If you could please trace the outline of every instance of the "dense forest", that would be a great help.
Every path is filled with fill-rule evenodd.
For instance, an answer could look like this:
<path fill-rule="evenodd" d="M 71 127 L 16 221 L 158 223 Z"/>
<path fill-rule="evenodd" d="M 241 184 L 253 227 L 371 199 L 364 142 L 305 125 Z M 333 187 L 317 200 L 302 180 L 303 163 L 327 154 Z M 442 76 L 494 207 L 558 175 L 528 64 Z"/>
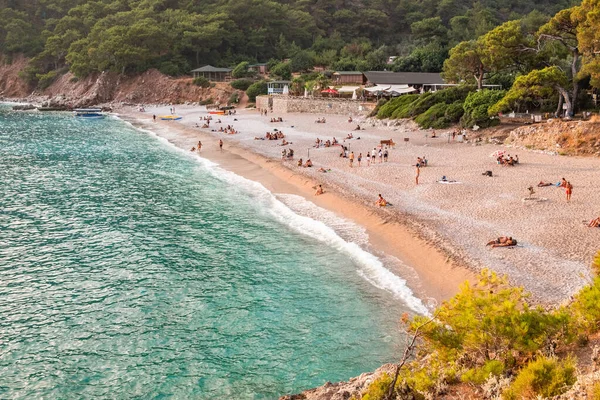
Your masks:
<path fill-rule="evenodd" d="M 477 38 L 504 22 L 525 17 L 534 20 L 542 20 L 577 3 L 571 0 L 496 1 L 484 0 L 155 0 L 0 0 L 0 52 L 9 57 L 21 53 L 33 58 L 24 76 L 33 83 L 51 80 L 53 76 L 68 69 L 79 77 L 98 71 L 112 70 L 131 74 L 153 68 L 174 76 L 188 73 L 191 69 L 207 64 L 218 66 L 236 66 L 240 61 L 263 62 L 290 58 L 293 71 L 306 70 L 318 65 L 331 70 L 380 70 L 440 72 L 450 49 L 459 43 Z M 392 65 L 386 65 L 389 56 L 398 56 Z"/>

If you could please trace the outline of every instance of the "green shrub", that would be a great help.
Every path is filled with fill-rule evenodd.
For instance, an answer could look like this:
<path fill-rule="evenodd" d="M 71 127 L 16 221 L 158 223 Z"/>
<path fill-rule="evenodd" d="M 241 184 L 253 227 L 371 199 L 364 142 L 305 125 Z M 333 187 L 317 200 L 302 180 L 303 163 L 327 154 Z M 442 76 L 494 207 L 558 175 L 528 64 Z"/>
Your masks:
<path fill-rule="evenodd" d="M 456 123 L 460 121 L 460 119 L 464 113 L 463 102 L 459 100 L 449 105 L 446 109 L 446 111 L 445 116 L 446 120 L 452 123 Z"/>
<path fill-rule="evenodd" d="M 586 286 L 580 290 L 580 292 L 575 295 L 573 303 L 569 307 L 572 315 L 575 322 L 577 331 L 583 334 L 591 334 L 597 332 L 600 328 L 600 276 L 596 275 L 591 285 Z M 594 260 L 593 267 L 598 275 L 600 271 L 600 251 Z"/>
<path fill-rule="evenodd" d="M 490 118 L 487 110 L 505 96 L 506 91 L 498 90 L 481 90 L 479 91 L 470 93 L 467 97 L 463 105 L 464 113 L 460 121 L 463 127 L 471 128 L 475 125 L 482 127 L 489 127 L 499 122 L 496 118 Z"/>
<path fill-rule="evenodd" d="M 420 331 L 429 353 L 437 352 L 437 357 L 451 363 L 461 359 L 471 360 L 462 364 L 467 368 L 477 368 L 492 360 L 499 360 L 508 369 L 521 364 L 530 354 L 534 353 L 564 334 L 565 327 L 570 321 L 568 313 L 548 313 L 540 307 L 530 307 L 526 300 L 528 296 L 523 289 L 509 286 L 506 277 L 499 277 L 494 273 L 484 270 L 480 275 L 480 281 L 473 287 L 467 282 L 461 286 L 460 292 L 436 310 L 436 319 L 423 327 Z M 408 328 L 413 331 L 427 320 L 427 317 L 416 316 Z"/>
<path fill-rule="evenodd" d="M 497 360 L 490 360 L 481 367 L 479 368 L 473 368 L 466 371 L 461 377 L 462 382 L 468 382 L 480 385 L 484 383 L 492 376 L 498 376 L 502 375 L 504 371 L 504 367 L 503 363 Z"/>
<path fill-rule="evenodd" d="M 208 79 L 202 76 L 198 76 L 200 77 L 194 78 L 193 82 L 194 84 L 203 88 L 207 88 L 210 87 L 210 83 Z"/>
<path fill-rule="evenodd" d="M 239 102 L 239 93 L 237 92 L 233 92 L 235 93 L 232 93 L 229 99 L 228 103 L 230 104 L 234 104 Z"/>
<path fill-rule="evenodd" d="M 429 92 L 421 95 L 417 101 L 412 104 L 410 111 L 411 117 L 414 117 L 425 112 L 431 107 L 436 104 L 444 103 L 445 104 L 451 104 L 457 101 L 462 101 L 466 99 L 469 93 L 473 91 L 474 87 L 464 85 L 466 86 L 460 86 L 452 87 L 434 92 Z"/>
<path fill-rule="evenodd" d="M 260 95 L 264 95 L 268 93 L 267 83 L 264 81 L 259 81 L 261 82 L 256 82 L 249 86 L 247 90 L 246 91 L 247 96 L 248 95 L 250 103 L 251 102 L 255 102 L 256 100 L 256 96 Z"/>
<path fill-rule="evenodd" d="M 450 123 L 445 119 L 445 116 L 448 105 L 444 103 L 438 103 L 429 108 L 429 109 L 415 118 L 415 122 L 421 127 L 426 129 L 429 128 L 433 128 L 438 129 L 447 127 Z"/>
<path fill-rule="evenodd" d="M 56 79 L 58 75 L 58 71 L 53 70 L 45 74 L 38 74 L 37 76 L 38 84 L 38 88 L 39 88 L 43 90 L 49 87 Z"/>
<path fill-rule="evenodd" d="M 209 105 L 214 103 L 214 99 L 211 97 L 207 98 L 209 99 L 201 100 L 199 103 L 199 105 Z"/>
<path fill-rule="evenodd" d="M 540 396 L 544 398 L 550 398 L 561 394 L 567 391 L 576 381 L 575 370 L 575 362 L 571 357 L 561 361 L 554 358 L 541 357 L 536 360 L 529 363 L 526 367 L 522 369 L 508 389 L 503 394 L 503 398 L 507 400 L 534 399 Z"/>
<path fill-rule="evenodd" d="M 231 84 L 232 88 L 239 90 L 245 91 L 252 85 L 253 81 L 248 79 L 237 79 L 239 80 L 232 81 Z"/>
<path fill-rule="evenodd" d="M 377 118 L 382 119 L 391 118 L 393 113 L 397 108 L 402 107 L 414 101 L 420 96 L 412 94 L 414 95 L 403 95 L 392 99 L 380 107 L 380 108 L 377 114 Z"/>
<path fill-rule="evenodd" d="M 384 373 L 378 378 L 373 381 L 369 386 L 362 396 L 362 400 L 380 400 L 384 399 L 390 386 L 392 379 L 388 374 Z"/>

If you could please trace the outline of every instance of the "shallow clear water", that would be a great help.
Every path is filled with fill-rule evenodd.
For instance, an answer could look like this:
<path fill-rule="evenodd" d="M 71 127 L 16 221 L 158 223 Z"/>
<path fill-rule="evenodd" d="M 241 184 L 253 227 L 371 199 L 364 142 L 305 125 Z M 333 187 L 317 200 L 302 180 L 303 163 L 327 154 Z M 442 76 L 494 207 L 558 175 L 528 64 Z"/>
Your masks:
<path fill-rule="evenodd" d="M 16 113 L 0 107 L 0 398 L 272 398 L 332 381 L 346 379 L 393 360 L 400 351 L 402 339 L 397 322 L 402 312 L 423 307 L 374 257 L 325 224 L 293 211 L 259 185 L 245 180 L 196 157 L 177 150 L 148 133 L 141 132 L 114 118 L 85 122 L 63 114 Z M 336 229 L 346 230 L 347 237 L 361 235 L 342 223 Z"/>

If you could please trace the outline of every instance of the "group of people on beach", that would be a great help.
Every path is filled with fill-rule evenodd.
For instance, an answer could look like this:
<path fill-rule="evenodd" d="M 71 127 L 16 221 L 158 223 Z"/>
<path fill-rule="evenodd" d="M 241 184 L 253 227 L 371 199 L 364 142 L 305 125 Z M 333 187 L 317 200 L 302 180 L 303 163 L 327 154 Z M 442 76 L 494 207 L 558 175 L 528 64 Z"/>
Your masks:
<path fill-rule="evenodd" d="M 283 118 L 281 117 L 277 117 L 279 118 L 271 118 L 270 122 L 273 123 L 279 122 L 283 122 Z"/>
<path fill-rule="evenodd" d="M 518 155 L 515 155 L 514 157 L 509 154 L 505 156 L 504 154 L 499 154 L 499 155 L 496 160 L 499 165 L 506 166 L 514 166 L 518 164 L 519 163 L 519 159 Z"/>
<path fill-rule="evenodd" d="M 570 181 L 568 181 L 563 177 L 559 182 L 555 183 L 547 182 L 542 180 L 536 185 L 539 187 L 543 187 L 554 186 L 562 188 L 565 188 L 566 198 L 567 202 L 570 202 L 572 194 L 573 188 L 573 186 Z"/>
<path fill-rule="evenodd" d="M 272 133 L 270 132 L 266 132 L 264 139 L 267 140 L 276 140 L 283 139 L 285 138 L 285 134 L 281 131 L 277 131 Z"/>
<path fill-rule="evenodd" d="M 282 152 L 282 159 L 293 159 L 294 155 L 294 150 L 290 148 L 291 149 L 283 149 Z"/>
<path fill-rule="evenodd" d="M 201 141 L 198 141 L 197 145 L 192 147 L 190 150 L 192 152 L 200 152 L 203 146 Z M 223 150 L 223 141 L 220 139 L 218 143 L 221 151 Z"/>
<path fill-rule="evenodd" d="M 326 119 L 324 117 L 320 117 L 314 122 L 317 123 L 326 123 Z"/>
<path fill-rule="evenodd" d="M 323 147 L 328 148 L 332 146 L 338 145 L 339 143 L 335 137 L 333 137 L 332 140 L 323 141 L 323 140 L 318 138 L 316 139 L 314 147 L 317 148 Z"/>
<path fill-rule="evenodd" d="M 313 164 L 311 160 L 309 159 L 305 160 L 307 161 L 305 162 L 304 163 L 302 158 L 300 158 L 297 163 L 297 166 L 300 167 L 305 167 L 305 168 L 309 167 L 313 167 Z"/>

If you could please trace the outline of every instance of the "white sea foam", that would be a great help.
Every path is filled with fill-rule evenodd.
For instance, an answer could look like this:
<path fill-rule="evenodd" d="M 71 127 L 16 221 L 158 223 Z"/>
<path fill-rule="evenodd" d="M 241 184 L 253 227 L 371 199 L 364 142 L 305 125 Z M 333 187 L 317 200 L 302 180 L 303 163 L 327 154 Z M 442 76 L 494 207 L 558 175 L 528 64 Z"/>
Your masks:
<path fill-rule="evenodd" d="M 391 293 L 397 298 L 402 300 L 408 307 L 420 314 L 429 314 L 428 310 L 420 299 L 416 297 L 407 285 L 405 280 L 394 274 L 386 268 L 378 257 L 366 251 L 357 243 L 345 240 L 331 227 L 324 222 L 297 213 L 285 204 L 258 182 L 252 181 L 219 167 L 208 168 L 214 176 L 248 192 L 260 199 L 273 217 L 281 223 L 298 232 L 320 241 L 350 257 L 359 267 L 357 273 L 375 286 Z M 344 220 L 325 210 L 320 209 L 320 213 L 326 216 L 327 220 L 338 226 L 352 227 L 351 231 L 357 232 L 356 225 L 349 221 L 339 222 Z M 309 206 L 304 205 L 303 209 L 309 209 L 317 205 Z M 359 237 L 364 240 L 364 230 Z"/>
<path fill-rule="evenodd" d="M 196 155 L 195 159 L 215 177 L 243 190 L 258 200 L 278 222 L 288 226 L 295 231 L 320 241 L 350 257 L 359 267 L 357 274 L 376 287 L 390 293 L 395 297 L 401 300 L 414 311 L 421 314 L 429 314 L 429 311 L 420 299 L 416 297 L 408 286 L 405 280 L 388 270 L 378 257 L 365 250 L 360 246 L 368 244 L 368 234 L 359 226 L 315 205 L 301 197 L 290 195 L 279 195 L 281 200 L 259 183 L 245 178 L 222 168 L 216 163 Z M 154 136 L 161 142 L 186 154 L 191 153 L 179 148 L 164 138 L 149 130 L 137 128 Z M 293 199 L 294 206 L 290 206 L 283 203 L 290 203 Z M 315 219 L 317 214 L 321 216 L 319 220 Z M 336 230 L 341 231 L 346 233 L 338 234 Z"/>

